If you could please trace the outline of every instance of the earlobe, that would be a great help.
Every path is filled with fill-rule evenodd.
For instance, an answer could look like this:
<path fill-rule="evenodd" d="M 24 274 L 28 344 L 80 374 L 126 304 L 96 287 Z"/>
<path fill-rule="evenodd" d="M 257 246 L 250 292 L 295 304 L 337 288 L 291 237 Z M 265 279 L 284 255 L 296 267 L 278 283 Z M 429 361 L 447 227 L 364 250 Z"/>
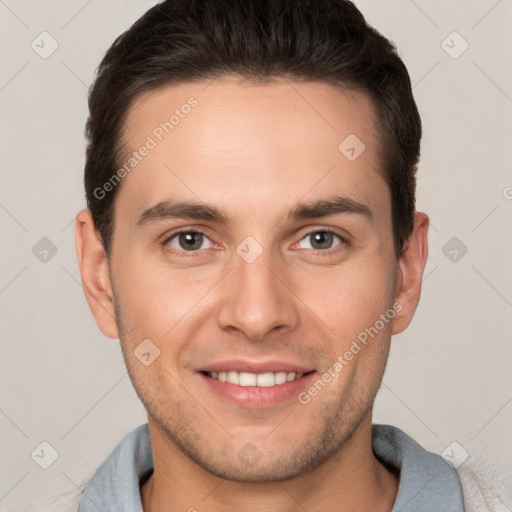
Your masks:
<path fill-rule="evenodd" d="M 114 301 L 107 257 L 89 210 L 83 210 L 77 215 L 75 223 L 75 238 L 77 255 L 84 293 L 89 306 L 99 328 L 107 336 L 115 339 L 119 338 L 115 315 Z"/>
<path fill-rule="evenodd" d="M 400 312 L 395 317 L 393 324 L 393 334 L 397 334 L 405 330 L 411 322 L 419 302 L 421 291 L 422 278 L 428 255 L 428 234 L 429 220 L 427 215 L 418 211 L 414 218 L 414 223 L 412 232 L 399 259 L 399 265 L 397 281 L 397 289 L 395 299 L 401 306 Z"/>

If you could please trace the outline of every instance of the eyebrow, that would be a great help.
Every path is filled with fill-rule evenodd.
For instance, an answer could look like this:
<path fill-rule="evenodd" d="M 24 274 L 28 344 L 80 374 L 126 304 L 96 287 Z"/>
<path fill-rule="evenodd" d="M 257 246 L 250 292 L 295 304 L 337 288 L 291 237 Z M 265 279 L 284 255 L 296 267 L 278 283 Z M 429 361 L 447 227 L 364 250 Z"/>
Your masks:
<path fill-rule="evenodd" d="M 225 225 L 229 224 L 229 218 L 217 208 L 203 203 L 192 201 L 181 201 L 165 200 L 145 210 L 139 217 L 136 224 L 141 226 L 172 218 L 180 218 L 208 221 Z M 310 203 L 302 203 L 291 210 L 287 215 L 288 220 L 297 220 L 314 219 L 344 214 L 356 214 L 372 219 L 374 214 L 367 205 L 347 197 L 335 196 L 331 198 Z"/>
<path fill-rule="evenodd" d="M 347 197 L 337 196 L 326 200 L 320 200 L 310 204 L 300 204 L 288 214 L 288 219 L 305 219 L 327 217 L 342 214 L 356 214 L 364 216 L 370 219 L 374 218 L 371 210 L 367 205 Z"/>
<path fill-rule="evenodd" d="M 137 221 L 137 225 L 140 226 L 158 221 L 164 220 L 170 218 L 182 218 L 202 220 L 215 222 L 221 224 L 227 224 L 228 220 L 226 216 L 220 212 L 217 208 L 198 202 L 190 201 L 177 201 L 167 200 L 159 203 L 154 206 L 147 209 L 140 215 Z"/>

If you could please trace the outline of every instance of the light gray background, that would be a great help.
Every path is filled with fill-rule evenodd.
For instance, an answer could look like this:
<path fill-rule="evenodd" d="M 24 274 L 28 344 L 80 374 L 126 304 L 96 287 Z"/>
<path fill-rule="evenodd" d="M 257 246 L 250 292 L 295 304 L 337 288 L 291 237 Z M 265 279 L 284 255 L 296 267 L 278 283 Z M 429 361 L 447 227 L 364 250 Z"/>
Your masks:
<path fill-rule="evenodd" d="M 127 376 L 118 342 L 104 337 L 96 327 L 82 293 L 74 248 L 73 218 L 84 205 L 82 181 L 87 88 L 103 54 L 114 39 L 155 2 L 142 0 L 0 1 L 0 114 L 1 118 L 0 253 L 1 356 L 0 361 L 0 511 L 74 511 L 85 482 L 125 434 L 147 419 Z M 427 212 L 431 218 L 430 252 L 419 310 L 409 330 L 394 338 L 388 367 L 376 405 L 375 421 L 399 426 L 428 449 L 438 453 L 469 454 L 465 464 L 491 496 L 493 510 L 512 511 L 512 444 L 510 440 L 512 412 L 511 344 L 512 272 L 512 152 L 511 148 L 512 100 L 512 0 L 414 0 L 361 0 L 356 2 L 371 23 L 396 42 L 410 72 L 425 131 L 418 183 L 418 209 Z M 45 60 L 30 47 L 33 40 L 40 44 L 42 31 L 48 31 L 60 46 Z M 43 469 L 34 461 L 44 440 L 59 454 L 49 469 Z M 45 236 L 57 247 L 57 253 L 43 262 L 31 250 Z M 457 255 L 442 247 L 454 236 L 469 249 L 465 255 L 458 249 Z M 465 43 L 451 32 L 457 31 L 470 46 L 463 54 L 453 59 Z M 42 446 L 46 458 L 51 450 Z"/>

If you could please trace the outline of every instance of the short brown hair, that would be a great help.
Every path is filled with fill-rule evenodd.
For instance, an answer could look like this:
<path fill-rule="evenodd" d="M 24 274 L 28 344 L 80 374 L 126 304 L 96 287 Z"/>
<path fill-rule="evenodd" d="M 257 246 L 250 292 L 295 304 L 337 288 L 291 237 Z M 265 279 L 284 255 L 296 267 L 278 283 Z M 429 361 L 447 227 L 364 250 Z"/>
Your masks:
<path fill-rule="evenodd" d="M 119 165 L 122 126 L 129 109 L 139 95 L 167 84 L 213 79 L 218 76 L 232 74 L 259 81 L 282 77 L 297 81 L 321 81 L 364 92 L 374 101 L 382 144 L 382 173 L 391 191 L 394 246 L 396 255 L 400 255 L 412 229 L 415 209 L 416 167 L 419 158 L 421 134 L 421 121 L 413 96 L 409 75 L 393 44 L 367 24 L 363 16 L 351 1 L 343 0 L 166 0 L 151 8 L 112 44 L 99 65 L 96 77 L 89 93 L 89 116 L 86 126 L 87 148 L 84 180 L 88 207 L 102 239 L 105 250 L 109 254 L 113 233 L 113 208 L 118 186 L 100 197 L 94 192 L 115 175 Z"/>

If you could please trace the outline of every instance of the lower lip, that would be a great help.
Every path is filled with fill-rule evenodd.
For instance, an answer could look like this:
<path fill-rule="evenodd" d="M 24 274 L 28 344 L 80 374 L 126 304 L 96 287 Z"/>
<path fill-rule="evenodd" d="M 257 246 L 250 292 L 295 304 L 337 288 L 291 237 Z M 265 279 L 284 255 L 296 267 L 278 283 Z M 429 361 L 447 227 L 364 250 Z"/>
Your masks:
<path fill-rule="evenodd" d="M 233 384 L 215 379 L 201 373 L 198 374 L 209 388 L 213 392 L 229 402 L 238 406 L 258 408 L 272 407 L 296 397 L 310 382 L 314 377 L 316 372 L 311 372 L 296 380 L 277 385 L 267 387 L 247 386 L 248 387 Z"/>

